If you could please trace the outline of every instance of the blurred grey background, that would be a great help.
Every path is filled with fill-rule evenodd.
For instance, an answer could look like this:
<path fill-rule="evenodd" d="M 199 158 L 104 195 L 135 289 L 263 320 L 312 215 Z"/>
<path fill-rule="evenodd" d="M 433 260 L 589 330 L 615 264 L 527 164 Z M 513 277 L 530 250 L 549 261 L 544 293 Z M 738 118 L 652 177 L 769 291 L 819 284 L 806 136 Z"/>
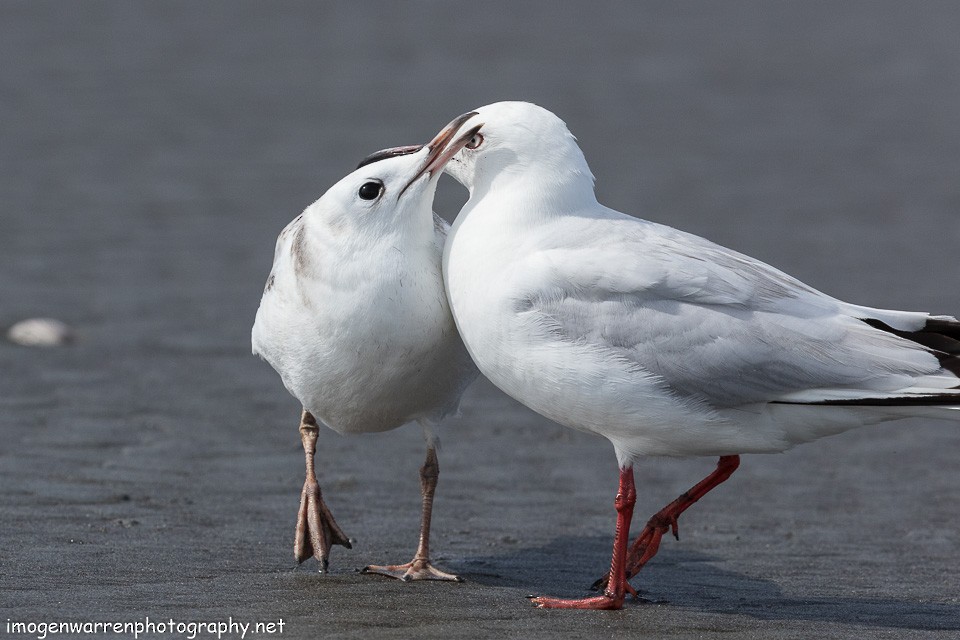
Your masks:
<path fill-rule="evenodd" d="M 670 540 L 635 582 L 647 599 L 615 614 L 534 611 L 522 597 L 529 593 L 577 596 L 607 568 L 617 470 L 609 443 L 563 429 L 527 411 L 482 381 L 467 394 L 463 418 L 446 426 L 434 526 L 434 559 L 468 579 L 464 584 L 403 584 L 352 572 L 368 562 L 406 562 L 415 547 L 422 448 L 417 428 L 352 439 L 322 432 L 317 463 L 326 498 L 355 546 L 333 551 L 331 575 L 292 569 L 292 532 L 302 475 L 296 404 L 269 367 L 249 354 L 249 331 L 280 229 L 373 149 L 425 141 L 456 114 L 500 99 L 530 100 L 557 112 L 578 136 L 606 205 L 699 234 L 769 262 L 831 294 L 861 304 L 960 314 L 960 41 L 957 3 L 836 2 L 4 2 L 0 11 L 0 328 L 34 315 L 60 318 L 79 332 L 73 346 L 43 350 L 0 344 L 0 617 L 15 620 L 285 619 L 285 637 L 723 637 L 955 637 L 960 630 L 959 435 L 955 425 L 916 420 L 849 433 L 778 456 L 748 456 L 737 475 L 681 518 L 681 543 Z M 653 460 L 639 466 L 636 525 L 711 469 L 713 460 Z M 435 207 L 452 220 L 466 193 L 444 178 Z"/>

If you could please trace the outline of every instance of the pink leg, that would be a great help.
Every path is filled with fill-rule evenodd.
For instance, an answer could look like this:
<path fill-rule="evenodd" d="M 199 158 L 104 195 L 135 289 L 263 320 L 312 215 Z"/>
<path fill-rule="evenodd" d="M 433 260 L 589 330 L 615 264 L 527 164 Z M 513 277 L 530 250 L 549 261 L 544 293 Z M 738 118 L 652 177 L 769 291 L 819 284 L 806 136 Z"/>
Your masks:
<path fill-rule="evenodd" d="M 435 448 L 429 445 L 425 461 L 420 471 L 422 499 L 422 513 L 419 544 L 414 559 L 406 564 L 398 565 L 371 565 L 364 568 L 361 572 L 384 575 L 405 581 L 422 580 L 462 581 L 458 576 L 441 571 L 433 567 L 429 555 L 429 539 L 432 515 L 432 508 L 439 472 L 439 466 Z"/>
<path fill-rule="evenodd" d="M 328 557 L 331 546 L 337 544 L 348 548 L 352 547 L 350 541 L 337 524 L 325 503 L 315 474 L 314 459 L 319 429 L 315 418 L 305 409 L 302 414 L 300 429 L 305 458 L 306 473 L 295 532 L 294 557 L 299 564 L 312 555 L 319 563 L 321 573 L 328 569 Z"/>
<path fill-rule="evenodd" d="M 619 490 L 615 502 L 617 521 L 612 554 L 610 575 L 620 577 L 610 582 L 602 595 L 583 599 L 562 599 L 546 597 L 538 597 L 531 600 L 536 606 L 542 608 L 589 609 L 622 609 L 626 591 L 633 591 L 626 582 L 626 555 L 630 524 L 636 499 L 633 470 L 631 466 L 620 470 Z"/>
<path fill-rule="evenodd" d="M 678 540 L 678 518 L 688 508 L 714 488 L 728 479 L 740 465 L 739 455 L 721 456 L 716 469 L 691 489 L 680 496 L 649 519 L 645 527 L 632 545 L 626 562 L 625 579 L 629 580 L 637 574 L 649 560 L 656 556 L 663 534 L 671 531 Z M 609 582 L 610 576 L 615 574 L 609 573 L 594 583 L 593 588 L 598 589 Z"/>

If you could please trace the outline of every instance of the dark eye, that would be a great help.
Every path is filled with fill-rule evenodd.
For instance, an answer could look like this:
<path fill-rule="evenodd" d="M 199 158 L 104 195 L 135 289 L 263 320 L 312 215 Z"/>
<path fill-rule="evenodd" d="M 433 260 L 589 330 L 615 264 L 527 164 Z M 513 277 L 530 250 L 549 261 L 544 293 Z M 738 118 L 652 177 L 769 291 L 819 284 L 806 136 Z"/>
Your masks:
<path fill-rule="evenodd" d="M 381 182 L 371 181 L 363 184 L 360 188 L 358 192 L 359 197 L 364 200 L 373 200 L 380 196 L 383 190 L 383 186 Z"/>
<path fill-rule="evenodd" d="M 465 147 L 469 149 L 475 149 L 479 147 L 484 141 L 484 137 L 480 134 L 476 132 L 467 143 Z"/>

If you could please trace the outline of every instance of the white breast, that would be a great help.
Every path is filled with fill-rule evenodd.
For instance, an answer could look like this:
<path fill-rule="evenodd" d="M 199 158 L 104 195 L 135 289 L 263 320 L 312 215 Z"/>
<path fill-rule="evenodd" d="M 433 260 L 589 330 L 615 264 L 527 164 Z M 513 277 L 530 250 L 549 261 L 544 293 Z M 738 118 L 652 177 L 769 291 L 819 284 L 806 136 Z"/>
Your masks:
<path fill-rule="evenodd" d="M 253 348 L 279 372 L 287 389 L 316 417 L 338 432 L 370 432 L 388 430 L 417 419 L 437 420 L 456 409 L 461 392 L 477 375 L 456 331 L 443 290 L 439 246 L 397 249 L 387 244 L 366 247 L 362 259 L 347 254 L 334 243 L 325 244 L 315 235 L 309 235 L 295 221 L 280 236 L 274 265 L 253 329 Z M 297 242 L 309 243 L 309 258 L 298 258 Z"/>

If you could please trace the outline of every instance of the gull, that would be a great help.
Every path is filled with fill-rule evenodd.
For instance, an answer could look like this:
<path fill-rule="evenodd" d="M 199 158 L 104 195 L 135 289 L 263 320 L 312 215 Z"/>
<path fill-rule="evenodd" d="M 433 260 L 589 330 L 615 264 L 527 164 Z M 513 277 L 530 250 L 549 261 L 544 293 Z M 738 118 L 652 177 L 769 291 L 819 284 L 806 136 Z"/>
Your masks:
<path fill-rule="evenodd" d="M 454 121 L 428 145 L 380 151 L 366 158 L 355 171 L 339 181 L 280 232 L 273 262 L 252 331 L 252 351 L 266 360 L 280 375 L 287 390 L 303 405 L 299 429 L 306 462 L 306 474 L 296 526 L 294 552 L 298 564 L 313 555 L 325 573 L 331 545 L 352 546 L 324 502 L 313 465 L 320 423 L 341 434 L 381 432 L 415 421 L 421 424 L 428 451 L 421 470 L 422 514 L 419 545 L 413 561 L 400 565 L 369 566 L 363 571 L 405 579 L 460 580 L 433 567 L 429 557 L 429 538 L 433 499 L 439 473 L 436 427 L 445 417 L 457 411 L 462 394 L 478 374 L 457 332 L 448 307 L 441 274 L 442 249 L 449 226 L 431 210 L 443 163 L 474 135 L 452 139 L 466 115 Z"/>
<path fill-rule="evenodd" d="M 471 193 L 449 232 L 442 262 L 447 293 L 458 329 L 479 370 L 508 395 L 561 425 L 606 437 L 613 445 L 620 469 L 616 529 L 610 572 L 594 586 L 605 586 L 601 595 L 584 599 L 534 598 L 534 605 L 546 608 L 618 609 L 633 588 L 627 582 L 657 551 L 663 533 L 676 533 L 680 514 L 737 470 L 740 454 L 777 452 L 858 426 L 913 416 L 960 419 L 960 323 L 953 317 L 858 306 L 833 298 L 760 261 L 682 231 L 617 212 L 597 203 L 593 176 L 573 135 L 555 114 L 530 103 L 506 102 L 482 107 L 461 125 L 472 137 L 444 169 Z M 628 536 L 636 494 L 632 465 L 642 456 L 720 456 L 716 470 L 651 518 L 628 552 Z"/>

